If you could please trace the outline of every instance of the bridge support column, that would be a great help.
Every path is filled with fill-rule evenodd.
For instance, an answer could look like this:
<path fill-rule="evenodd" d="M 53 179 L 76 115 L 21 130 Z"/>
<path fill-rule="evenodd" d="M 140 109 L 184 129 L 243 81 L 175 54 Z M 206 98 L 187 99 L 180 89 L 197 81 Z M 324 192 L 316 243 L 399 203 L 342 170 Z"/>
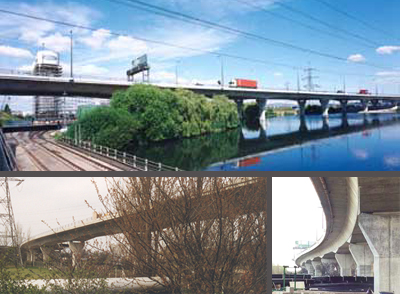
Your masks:
<path fill-rule="evenodd" d="M 299 131 L 302 132 L 307 132 L 308 130 L 306 121 L 305 116 L 301 116 L 300 118 L 300 122 Z"/>
<path fill-rule="evenodd" d="M 362 213 L 359 217 L 359 226 L 374 256 L 374 293 L 385 292 L 389 292 L 400 293 L 400 215 L 382 215 L 366 214 Z"/>
<path fill-rule="evenodd" d="M 373 275 L 373 259 L 374 259 L 371 251 L 367 243 L 362 243 L 364 244 L 351 244 L 349 245 L 349 249 L 357 265 L 357 276 L 368 277 L 374 276 Z"/>
<path fill-rule="evenodd" d="M 323 117 L 327 117 L 329 114 L 329 99 L 320 99 L 320 103 L 322 111 L 322 115 Z"/>
<path fill-rule="evenodd" d="M 235 100 L 235 101 L 237 105 L 237 109 L 239 122 L 240 121 L 242 121 L 243 117 L 243 99 L 239 99 Z"/>
<path fill-rule="evenodd" d="M 33 267 L 34 265 L 34 264 L 36 257 L 36 253 L 34 249 L 29 249 L 27 259 L 28 262 L 32 263 Z"/>
<path fill-rule="evenodd" d="M 368 100 L 364 99 L 362 99 L 360 100 L 362 107 L 362 112 L 368 112 Z"/>
<path fill-rule="evenodd" d="M 341 108 L 342 108 L 342 112 L 343 114 L 347 114 L 347 108 L 348 100 L 340 100 Z"/>
<path fill-rule="evenodd" d="M 328 276 L 339 276 L 339 266 L 336 260 L 337 259 L 329 258 L 322 258 L 321 261 L 324 267 L 325 271 Z"/>
<path fill-rule="evenodd" d="M 335 254 L 335 257 L 339 265 L 340 269 L 340 276 L 344 277 L 345 276 L 353 276 L 353 272 L 356 267 L 356 264 L 351 254 Z"/>
<path fill-rule="evenodd" d="M 41 245 L 40 249 L 43 255 L 43 262 L 50 261 L 51 257 L 51 252 L 52 254 L 53 249 L 48 247 L 42 246 Z"/>
<path fill-rule="evenodd" d="M 305 106 L 307 101 L 305 99 L 301 99 L 297 101 L 299 106 L 299 112 L 300 118 L 305 117 Z"/>
<path fill-rule="evenodd" d="M 314 276 L 318 277 L 323 276 L 324 271 L 323 266 L 321 260 L 321 258 L 315 258 L 315 259 L 311 261 L 312 265 L 314 268 Z"/>
<path fill-rule="evenodd" d="M 315 272 L 314 269 L 313 265 L 312 265 L 311 261 L 307 261 L 305 264 L 305 266 L 307 270 L 308 274 L 312 275 L 313 276 Z"/>
<path fill-rule="evenodd" d="M 71 241 L 69 243 L 69 247 L 72 252 L 72 266 L 75 267 L 75 266 L 79 266 L 80 260 L 82 255 L 85 242 L 75 243 Z"/>
<path fill-rule="evenodd" d="M 322 118 L 322 122 L 323 124 L 322 129 L 326 131 L 329 130 L 329 120 L 328 116 L 323 116 Z"/>
<path fill-rule="evenodd" d="M 256 100 L 259 108 L 259 120 L 260 122 L 265 121 L 266 117 L 265 119 L 265 114 L 266 108 L 265 110 L 267 103 L 267 99 L 258 99 Z"/>

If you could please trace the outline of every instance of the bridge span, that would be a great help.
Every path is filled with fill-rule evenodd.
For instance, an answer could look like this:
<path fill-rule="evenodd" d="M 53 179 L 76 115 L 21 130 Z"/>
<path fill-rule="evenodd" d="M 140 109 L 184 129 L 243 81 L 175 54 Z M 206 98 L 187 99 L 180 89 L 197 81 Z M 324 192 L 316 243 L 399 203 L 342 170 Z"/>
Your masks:
<path fill-rule="evenodd" d="M 223 94 L 236 102 L 238 106 L 239 116 L 242 112 L 243 100 L 250 99 L 255 99 L 260 107 L 260 117 L 262 117 L 268 99 L 290 100 L 297 101 L 299 105 L 301 117 L 305 115 L 305 107 L 307 100 L 318 100 L 321 104 L 323 116 L 327 116 L 329 108 L 329 101 L 334 100 L 340 102 L 344 112 L 346 112 L 347 102 L 353 100 L 360 101 L 364 111 L 368 111 L 368 102 L 375 104 L 380 100 L 393 101 L 400 101 L 400 95 L 386 94 L 370 94 L 323 92 L 297 91 L 290 90 L 258 89 L 237 88 L 222 86 L 183 85 L 160 83 L 154 83 L 153 85 L 161 88 L 170 89 L 187 89 L 210 97 L 214 95 Z M 118 90 L 125 90 L 133 84 L 132 82 L 124 81 L 81 78 L 54 77 L 19 74 L 6 74 L 2 73 L 0 76 L 0 95 L 41 96 L 73 96 L 88 97 L 110 99 L 113 93 Z"/>
<path fill-rule="evenodd" d="M 59 250 L 65 247 L 69 247 L 72 252 L 72 257 L 73 265 L 77 263 L 83 251 L 86 241 L 98 237 L 121 233 L 121 225 L 125 220 L 117 214 L 109 214 L 103 215 L 93 212 L 92 217 L 85 220 L 77 221 L 72 224 L 57 228 L 36 236 L 21 244 L 21 249 L 29 251 L 28 260 L 33 262 L 37 253 L 41 250 L 43 257 L 43 261 L 47 261 L 55 250 Z M 238 200 L 230 204 L 230 209 L 225 211 L 226 215 L 233 216 L 242 215 L 244 210 L 245 203 L 255 202 L 260 204 L 257 208 L 261 212 L 266 211 L 266 191 L 260 187 L 265 187 L 266 178 L 242 178 L 239 182 L 226 187 L 218 192 L 229 197 L 234 197 Z M 192 204 L 195 207 L 202 205 L 211 201 L 210 195 L 214 195 L 210 192 L 204 192 L 201 196 L 195 199 Z M 177 225 L 171 221 L 170 215 L 160 215 L 159 219 L 165 220 L 161 225 L 162 228 L 168 228 Z M 143 219 L 138 215 L 129 216 L 132 222 L 137 223 L 143 222 Z M 202 215 L 200 220 L 217 219 L 216 215 L 211 213 L 206 215 Z M 180 202 L 185 200 L 177 196 L 173 201 Z M 255 186 L 261 180 L 264 186 Z M 161 213 L 169 214 L 169 212 L 162 210 Z M 252 194 L 247 192 L 252 190 Z"/>
<path fill-rule="evenodd" d="M 340 276 L 358 276 L 363 277 L 374 276 L 374 293 L 389 292 L 400 293 L 400 178 L 358 177 L 313 177 L 312 180 L 322 205 L 326 219 L 326 232 L 324 237 L 312 247 L 301 254 L 296 260 L 297 265 L 301 266 L 314 276 L 334 275 L 333 268 L 340 268 Z"/>

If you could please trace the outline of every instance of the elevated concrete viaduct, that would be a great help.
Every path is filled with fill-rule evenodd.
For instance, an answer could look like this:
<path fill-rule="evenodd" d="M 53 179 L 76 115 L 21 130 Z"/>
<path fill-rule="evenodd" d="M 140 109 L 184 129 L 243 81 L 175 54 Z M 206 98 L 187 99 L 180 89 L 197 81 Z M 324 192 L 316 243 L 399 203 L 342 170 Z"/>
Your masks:
<path fill-rule="evenodd" d="M 385 292 L 400 293 L 400 178 L 336 177 L 320 177 L 318 178 L 311 178 L 320 200 L 325 214 L 327 228 L 324 237 L 316 244 L 300 255 L 296 260 L 297 265 L 305 267 L 312 274 L 317 276 L 323 273 L 333 276 L 332 266 L 338 265 L 341 276 L 359 276 L 363 277 L 374 276 L 374 293 Z M 313 265 L 312 270 L 309 264 Z"/>
<path fill-rule="evenodd" d="M 285 90 L 234 88 L 230 87 L 195 85 L 182 85 L 159 83 L 154 83 L 153 85 L 161 88 L 170 89 L 187 89 L 200 94 L 210 97 L 214 95 L 224 94 L 237 103 L 239 118 L 242 114 L 243 99 L 254 99 L 258 104 L 260 109 L 259 118 L 264 119 L 264 110 L 268 99 L 290 100 L 297 101 L 300 109 L 300 116 L 304 118 L 305 112 L 305 108 L 307 100 L 316 100 L 320 102 L 323 116 L 328 116 L 329 102 L 333 100 L 340 102 L 344 114 L 345 114 L 348 101 L 353 100 L 360 101 L 364 111 L 368 111 L 368 102 L 375 103 L 380 100 L 396 102 L 400 101 L 400 95 L 381 94 L 377 95 L 373 94 L 342 93 L 332 92 L 317 92 Z M 0 74 L 0 95 L 57 96 L 75 96 L 101 98 L 110 99 L 113 93 L 118 90 L 125 90 L 132 85 L 132 82 L 95 79 L 74 79 L 63 77 L 52 77 L 28 75 L 10 74 Z"/>
<path fill-rule="evenodd" d="M 72 261 L 74 265 L 79 264 L 79 259 L 83 252 L 85 242 L 93 238 L 121 233 L 121 224 L 127 221 L 126 217 L 129 217 L 128 222 L 136 224 L 140 227 L 147 228 L 140 216 L 136 215 L 131 215 L 123 217 L 116 214 L 104 215 L 99 215 L 94 212 L 92 218 L 76 222 L 71 225 L 58 228 L 34 237 L 21 245 L 21 249 L 29 251 L 28 260 L 32 262 L 40 249 L 42 253 L 44 261 L 48 260 L 55 250 L 60 250 L 68 246 L 72 252 Z M 243 215 L 247 203 L 255 203 L 259 204 L 257 208 L 259 212 L 266 211 L 266 191 L 255 185 L 261 180 L 266 185 L 266 179 L 262 178 L 251 179 L 247 178 L 233 185 L 227 187 L 219 192 L 230 197 L 235 197 L 234 203 L 230 202 L 229 209 L 224 209 L 223 217 Z M 163 203 L 159 203 L 157 207 L 154 201 L 152 209 L 156 209 L 160 219 L 164 220 L 161 224 L 162 229 L 171 227 L 177 224 L 169 217 L 168 212 L 162 208 Z M 191 203 L 196 207 L 202 205 L 211 205 L 213 200 L 210 196 L 211 192 L 206 192 Z M 214 219 L 219 217 L 210 212 L 202 215 L 200 220 Z M 253 189 L 253 193 L 245 193 L 252 187 L 258 187 L 257 190 Z M 185 200 L 178 197 L 172 201 L 180 202 Z M 145 235 L 151 231 L 143 231 Z"/>

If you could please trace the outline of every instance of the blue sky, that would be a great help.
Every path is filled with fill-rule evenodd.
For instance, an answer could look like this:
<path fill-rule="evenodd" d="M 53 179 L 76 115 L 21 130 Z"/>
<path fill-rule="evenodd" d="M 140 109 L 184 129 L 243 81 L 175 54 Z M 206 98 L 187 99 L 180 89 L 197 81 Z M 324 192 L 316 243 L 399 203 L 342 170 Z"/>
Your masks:
<path fill-rule="evenodd" d="M 161 41 L 183 46 L 241 56 L 290 65 L 285 67 L 223 57 L 225 81 L 235 78 L 249 78 L 258 80 L 263 88 L 297 88 L 297 72 L 294 68 L 303 68 L 310 66 L 317 69 L 314 74 L 319 77 L 314 81 L 324 90 L 339 90 L 345 78 L 347 91 L 356 91 L 361 88 L 367 88 L 374 92 L 377 86 L 379 92 L 398 93 L 400 89 L 400 35 L 396 29 L 400 26 L 400 19 L 396 16 L 400 10 L 400 2 L 393 0 L 386 0 L 384 6 L 377 0 L 352 1 L 346 0 L 322 0 L 366 22 L 371 26 L 388 33 L 381 33 L 328 8 L 317 0 L 197 0 L 154 0 L 153 4 L 275 40 L 337 56 L 348 60 L 334 60 L 252 39 L 164 17 L 108 0 L 85 1 L 0 1 L 0 9 L 4 9 L 96 28 L 95 32 L 74 28 L 74 74 L 118 77 L 123 79 L 132 59 L 144 53 L 148 54 L 151 67 L 151 77 L 152 81 L 175 82 L 175 68 L 177 64 L 180 83 L 202 82 L 208 84 L 215 83 L 220 77 L 220 59 L 214 55 L 169 47 L 142 41 L 128 36 L 120 37 L 108 34 L 114 32 Z M 30 69 L 36 52 L 44 42 L 47 48 L 60 52 L 65 73 L 69 71 L 69 27 L 14 16 L 1 13 L 0 22 L 0 68 Z M 270 14 L 270 12 L 290 18 L 305 25 L 339 36 L 338 38 L 306 28 Z M 333 26 L 329 28 L 293 11 L 294 8 Z M 368 41 L 357 39 L 354 35 L 360 36 Z M 299 70 L 300 77 L 304 76 L 303 70 Z M 344 34 L 342 30 L 349 32 L 352 36 Z M 373 63 L 379 67 L 367 66 Z M 252 7 L 242 2 L 252 3 Z M 115 2 L 129 2 L 119 0 Z"/>

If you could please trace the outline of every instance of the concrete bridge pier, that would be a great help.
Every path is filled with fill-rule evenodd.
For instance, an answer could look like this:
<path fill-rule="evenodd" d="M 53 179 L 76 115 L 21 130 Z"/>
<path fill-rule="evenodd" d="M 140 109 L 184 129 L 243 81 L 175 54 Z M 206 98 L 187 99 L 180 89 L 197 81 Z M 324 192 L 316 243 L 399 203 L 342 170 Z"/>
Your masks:
<path fill-rule="evenodd" d="M 45 246 L 40 246 L 40 249 L 43 255 L 43 262 L 50 261 L 51 257 L 51 253 L 53 252 L 53 249 Z"/>
<path fill-rule="evenodd" d="M 321 258 L 317 257 L 318 258 L 315 258 L 311 261 L 312 265 L 314 268 L 314 276 L 318 277 L 323 276 L 324 272 L 323 265 L 321 261 Z"/>
<path fill-rule="evenodd" d="M 367 243 L 364 243 L 360 244 L 350 244 L 349 247 L 350 252 L 354 259 L 357 265 L 357 276 L 365 277 L 369 277 L 373 276 L 373 266 L 374 258 L 372 253 Z"/>
<path fill-rule="evenodd" d="M 266 120 L 265 116 L 266 108 L 265 110 L 267 103 L 267 99 L 258 99 L 256 100 L 259 108 L 259 121 L 262 122 Z"/>
<path fill-rule="evenodd" d="M 335 254 L 335 257 L 339 265 L 340 269 L 340 276 L 344 277 L 345 276 L 354 276 L 354 269 L 356 268 L 356 264 L 351 254 L 347 253 L 348 254 Z"/>
<path fill-rule="evenodd" d="M 368 100 L 364 99 L 362 99 L 360 100 L 362 107 L 362 111 L 364 112 L 368 112 Z"/>
<path fill-rule="evenodd" d="M 379 101 L 378 99 L 372 99 L 371 101 L 373 106 L 376 107 L 378 105 Z"/>
<path fill-rule="evenodd" d="M 374 256 L 374 293 L 389 292 L 400 293 L 400 215 L 396 214 L 388 214 L 382 215 L 361 213 L 358 220 L 359 226 Z"/>
<path fill-rule="evenodd" d="M 320 103 L 322 111 L 322 115 L 323 117 L 327 117 L 329 114 L 329 99 L 320 99 Z"/>
<path fill-rule="evenodd" d="M 84 249 L 85 242 L 74 243 L 73 241 L 69 241 L 69 247 L 72 252 L 72 267 L 79 266 L 80 260 L 82 256 L 83 252 L 83 247 Z"/>
<path fill-rule="evenodd" d="M 27 261 L 32 263 L 33 267 L 34 265 L 34 263 L 36 259 L 36 250 L 32 249 L 29 249 L 27 259 Z"/>
<path fill-rule="evenodd" d="M 235 101 L 237 105 L 238 118 L 240 122 L 241 121 L 243 120 L 243 99 L 236 99 Z"/>
<path fill-rule="evenodd" d="M 314 269 L 314 268 L 311 261 L 310 260 L 306 262 L 305 265 L 306 268 L 308 273 L 309 274 L 313 276 L 315 272 Z"/>
<path fill-rule="evenodd" d="M 347 114 L 347 108 L 348 100 L 340 100 L 341 108 L 342 108 L 342 112 L 343 114 Z"/>
<path fill-rule="evenodd" d="M 348 128 L 349 126 L 347 112 L 343 113 L 342 112 L 342 117 L 341 120 L 342 118 L 341 127 L 344 128 Z"/>
<path fill-rule="evenodd" d="M 335 258 L 322 258 L 321 261 L 327 275 L 332 276 L 339 276 L 339 270 L 340 268 Z"/>
<path fill-rule="evenodd" d="M 326 130 L 325 131 L 329 130 L 329 117 L 327 116 L 323 116 L 322 119 L 323 127 L 322 125 L 322 130 Z"/>
<path fill-rule="evenodd" d="M 305 117 L 305 107 L 307 100 L 303 99 L 299 99 L 301 100 L 297 100 L 299 107 L 300 112 L 299 110 L 299 112 L 300 118 Z"/>

